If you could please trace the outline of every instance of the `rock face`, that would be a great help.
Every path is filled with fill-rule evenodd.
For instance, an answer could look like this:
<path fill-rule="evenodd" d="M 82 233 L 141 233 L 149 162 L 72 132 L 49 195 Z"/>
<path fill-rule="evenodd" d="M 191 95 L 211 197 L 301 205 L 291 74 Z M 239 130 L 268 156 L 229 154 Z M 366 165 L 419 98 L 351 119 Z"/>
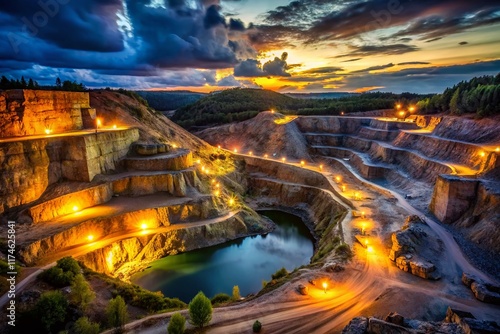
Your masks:
<path fill-rule="evenodd" d="M 425 241 L 430 238 L 422 227 L 426 224 L 417 216 L 411 216 L 406 219 L 404 226 L 401 231 L 395 232 L 391 235 L 392 243 L 392 247 L 389 255 L 389 259 L 395 262 L 397 267 L 403 271 L 411 273 L 416 276 L 426 279 L 436 280 L 440 278 L 440 276 L 435 265 L 423 259 L 419 252 L 422 248 L 428 247 Z"/>
<path fill-rule="evenodd" d="M 462 276 L 462 281 L 465 285 L 471 289 L 476 299 L 486 303 L 490 303 L 500 305 L 500 286 L 485 282 L 482 280 L 474 276 L 464 272 Z"/>
<path fill-rule="evenodd" d="M 174 171 L 186 169 L 193 165 L 192 153 L 188 150 L 180 149 L 169 153 L 157 154 L 146 157 L 129 157 L 123 160 L 127 169 L 131 170 L 152 171 L 170 170 Z"/>
<path fill-rule="evenodd" d="M 499 333 L 500 327 L 496 322 L 488 321 L 478 321 L 471 313 L 452 309 L 449 306 L 445 318 L 442 322 L 429 322 L 410 319 L 406 319 L 397 313 L 391 313 L 383 320 L 372 317 L 367 318 L 363 317 L 359 317 L 352 319 L 348 325 L 343 329 L 342 334 L 412 334 L 423 333 L 462 334 L 490 334 Z"/>
<path fill-rule="evenodd" d="M 114 170 L 121 158 L 125 156 L 131 143 L 138 139 L 138 131 L 134 129 L 104 132 L 79 136 L 56 137 L 17 141 L 13 142 L 0 142 L 0 208 L 7 209 L 34 201 L 45 191 L 48 185 L 65 180 L 90 182 L 96 175 Z"/>
<path fill-rule="evenodd" d="M 8 137 L 45 134 L 46 129 L 51 129 L 54 133 L 82 129 L 83 125 L 82 109 L 85 116 L 95 112 L 89 106 L 89 93 L 82 92 L 45 91 L 37 90 L 10 90 L 0 93 L 0 137 Z"/>

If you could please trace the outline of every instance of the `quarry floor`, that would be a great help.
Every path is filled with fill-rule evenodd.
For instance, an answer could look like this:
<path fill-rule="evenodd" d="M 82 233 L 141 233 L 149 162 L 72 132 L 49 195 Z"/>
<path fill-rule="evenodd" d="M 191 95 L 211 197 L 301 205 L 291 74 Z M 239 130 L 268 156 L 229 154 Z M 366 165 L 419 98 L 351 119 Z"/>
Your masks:
<path fill-rule="evenodd" d="M 213 320 L 203 333 L 251 333 L 253 321 L 258 320 L 263 324 L 263 333 L 338 333 L 355 316 L 372 316 L 383 317 L 394 310 L 406 317 L 430 321 L 442 321 L 448 306 L 473 313 L 479 320 L 498 320 L 500 316 L 500 307 L 476 301 L 469 289 L 461 283 L 461 272 L 468 271 L 488 280 L 488 277 L 469 263 L 448 231 L 425 214 L 412 206 L 400 195 L 390 190 L 362 179 L 355 171 L 346 166 L 345 170 L 332 174 L 326 166 L 322 172 L 340 194 L 353 202 L 352 219 L 343 224 L 344 233 L 354 250 L 354 258 L 341 272 L 331 273 L 324 269 L 334 263 L 334 258 L 322 268 L 307 268 L 298 270 L 289 281 L 278 288 L 257 298 L 214 309 Z M 423 217 L 435 236 L 441 240 L 442 253 L 428 260 L 435 264 L 443 276 L 439 281 L 429 281 L 399 270 L 387 257 L 392 244 L 390 237 L 392 232 L 401 228 L 405 216 L 416 215 Z M 129 323 L 126 327 L 126 333 L 164 333 L 171 313 L 166 313 L 148 317 Z M 354 234 L 366 233 L 373 252 L 369 252 L 367 248 L 354 241 Z M 307 296 L 300 295 L 297 288 L 300 283 L 310 289 Z M 348 188 L 343 192 L 334 180 L 339 175 Z M 354 200 L 355 193 L 360 194 L 362 199 Z M 319 172 L 318 167 L 306 167 Z M 326 293 L 321 285 L 327 283 Z M 294 165 L 298 162 L 288 161 Z M 313 286 L 311 280 L 317 282 Z"/>

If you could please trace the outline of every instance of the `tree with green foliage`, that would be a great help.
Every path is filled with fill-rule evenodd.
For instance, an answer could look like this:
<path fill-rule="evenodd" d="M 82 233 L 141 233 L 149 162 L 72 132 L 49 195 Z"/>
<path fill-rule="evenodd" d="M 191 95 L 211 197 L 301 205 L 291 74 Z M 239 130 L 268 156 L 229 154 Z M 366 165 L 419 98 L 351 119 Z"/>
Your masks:
<path fill-rule="evenodd" d="M 452 96 L 451 100 L 450 101 L 450 111 L 455 114 L 459 114 L 461 113 L 460 102 L 460 88 L 457 88 Z"/>
<path fill-rule="evenodd" d="M 254 333 L 258 333 L 260 332 L 262 328 L 262 324 L 257 320 L 253 323 L 252 329 Z"/>
<path fill-rule="evenodd" d="M 278 270 L 273 274 L 272 275 L 272 279 L 278 279 L 284 277 L 288 275 L 288 270 L 287 272 L 286 268 L 282 267 L 282 268 Z"/>
<path fill-rule="evenodd" d="M 210 322 L 212 318 L 212 311 L 213 313 L 212 305 L 209 299 L 200 291 L 190 302 L 188 306 L 190 319 L 190 323 L 197 327 L 202 328 Z"/>
<path fill-rule="evenodd" d="M 95 294 L 90 285 L 86 280 L 82 274 L 77 274 L 71 284 L 70 300 L 73 304 L 77 306 L 80 310 L 84 311 L 92 300 L 95 298 Z"/>
<path fill-rule="evenodd" d="M 72 333 L 77 334 L 97 334 L 100 332 L 100 328 L 99 323 L 97 323 L 90 321 L 88 317 L 80 317 L 74 324 L 72 329 Z"/>
<path fill-rule="evenodd" d="M 41 323 L 41 324 L 48 333 L 52 332 L 56 327 L 64 322 L 66 318 L 68 303 L 64 295 L 59 291 L 50 291 L 42 294 L 40 298 L 34 307 L 34 314 Z"/>
<path fill-rule="evenodd" d="M 121 296 L 117 296 L 109 301 L 106 310 L 106 314 L 109 327 L 115 328 L 122 329 L 127 322 L 129 317 L 127 309 L 125 302 Z"/>
<path fill-rule="evenodd" d="M 233 285 L 232 293 L 232 297 L 234 301 L 237 301 L 241 299 L 239 287 L 240 286 L 236 285 L 234 287 Z"/>
<path fill-rule="evenodd" d="M 62 258 L 61 259 L 57 261 L 57 267 L 61 268 L 64 272 L 72 272 L 75 276 L 80 273 L 81 273 L 81 268 L 76 260 L 70 256 Z"/>
<path fill-rule="evenodd" d="M 168 328 L 168 334 L 180 334 L 184 333 L 186 320 L 184 316 L 183 316 L 179 313 L 174 313 L 171 318 L 169 322 Z"/>

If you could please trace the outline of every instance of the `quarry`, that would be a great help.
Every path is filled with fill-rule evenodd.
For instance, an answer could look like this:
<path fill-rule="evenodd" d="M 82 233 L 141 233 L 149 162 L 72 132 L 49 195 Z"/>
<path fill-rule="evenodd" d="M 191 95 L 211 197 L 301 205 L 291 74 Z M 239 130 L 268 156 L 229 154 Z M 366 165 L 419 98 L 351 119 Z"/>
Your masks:
<path fill-rule="evenodd" d="M 269 208 L 299 216 L 312 236 L 314 251 L 309 263 L 291 269 L 285 279 L 274 279 L 235 302 L 216 307 L 207 333 L 246 333 L 257 318 L 267 333 L 500 333 L 500 144 L 499 117 L 476 119 L 446 115 L 411 115 L 399 119 L 391 109 L 337 116 L 289 116 L 265 110 L 253 118 L 189 133 L 161 114 L 126 95 L 111 91 L 72 92 L 41 90 L 8 90 L 0 92 L 0 207 L 2 239 L 8 232 L 10 220 L 15 222 L 16 260 L 22 269 L 16 284 L 19 305 L 44 288 L 36 277 L 69 255 L 93 273 L 128 283 L 133 275 L 145 270 L 156 260 L 245 238 L 271 235 L 277 226 L 258 212 Z M 173 311 L 137 313 L 123 329 L 128 333 L 163 333 Z M 95 279 L 94 284 L 102 287 L 102 296 L 112 297 L 112 289 Z M 98 299 L 95 306 L 96 319 L 104 307 Z M 3 311 L 8 300 L 6 293 L 0 299 Z"/>

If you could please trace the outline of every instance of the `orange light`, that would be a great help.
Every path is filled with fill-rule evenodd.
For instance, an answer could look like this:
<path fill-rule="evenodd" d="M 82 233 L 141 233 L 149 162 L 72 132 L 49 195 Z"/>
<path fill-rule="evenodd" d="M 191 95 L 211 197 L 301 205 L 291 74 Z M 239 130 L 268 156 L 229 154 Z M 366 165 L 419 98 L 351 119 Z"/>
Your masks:
<path fill-rule="evenodd" d="M 251 155 L 249 156 L 253 155 L 253 152 L 252 151 L 249 151 L 248 155 Z"/>
<path fill-rule="evenodd" d="M 323 282 L 322 286 L 323 286 L 324 292 L 326 295 L 326 291 L 328 286 L 327 282 Z"/>
<path fill-rule="evenodd" d="M 77 212 L 79 208 L 77 207 L 79 206 L 74 205 L 76 206 L 72 206 L 74 207 L 72 208 L 74 212 Z"/>
<path fill-rule="evenodd" d="M 302 167 L 305 166 L 305 161 L 303 160 L 299 162 L 301 163 L 300 164 Z"/>
<path fill-rule="evenodd" d="M 369 241 L 368 243 L 368 239 L 365 239 L 365 245 L 368 245 Z"/>
<path fill-rule="evenodd" d="M 199 164 L 201 163 L 201 160 L 199 159 L 197 159 L 196 163 Z"/>
<path fill-rule="evenodd" d="M 147 224 L 143 223 L 142 225 L 141 223 L 141 229 L 143 230 L 147 229 Z"/>
<path fill-rule="evenodd" d="M 221 187 L 220 186 L 220 184 L 218 183 L 214 186 L 217 188 Z"/>
<path fill-rule="evenodd" d="M 412 112 L 416 109 L 412 106 L 412 107 L 409 108 L 409 111 Z"/>
<path fill-rule="evenodd" d="M 96 123 L 98 127 L 102 125 L 102 123 L 101 119 L 97 118 Z"/>
<path fill-rule="evenodd" d="M 88 234 L 87 239 L 89 242 L 93 241 L 94 237 L 93 235 L 89 235 Z"/>
<path fill-rule="evenodd" d="M 344 114 L 344 112 L 342 112 L 339 114 L 343 116 Z"/>
<path fill-rule="evenodd" d="M 286 160 L 287 159 L 283 157 L 281 160 L 283 161 L 281 162 L 285 162 Z"/>
<path fill-rule="evenodd" d="M 232 151 L 235 153 L 239 152 L 238 151 L 236 148 Z"/>
<path fill-rule="evenodd" d="M 498 152 L 500 152 L 500 147 L 496 147 L 495 151 Z"/>
<path fill-rule="evenodd" d="M 397 104 L 396 107 L 398 109 L 402 108 L 401 107 L 401 104 Z"/>
<path fill-rule="evenodd" d="M 47 135 L 51 133 L 53 131 L 51 130 L 47 128 L 46 127 L 45 132 Z"/>
<path fill-rule="evenodd" d="M 404 116 L 405 114 L 404 110 L 403 112 L 402 110 L 399 114 L 400 116 Z"/>
<path fill-rule="evenodd" d="M 216 146 L 219 148 L 217 149 L 221 149 L 221 145 Z"/>
<path fill-rule="evenodd" d="M 365 213 L 363 210 L 361 213 L 362 218 L 365 218 Z M 363 225 L 364 225 L 364 224 L 363 223 Z"/>
<path fill-rule="evenodd" d="M 234 198 L 230 198 L 228 203 L 229 203 L 230 206 L 234 205 L 235 201 Z"/>
<path fill-rule="evenodd" d="M 216 181 L 216 179 L 212 179 L 211 182 L 211 183 L 215 183 Z"/>
<path fill-rule="evenodd" d="M 220 195 L 220 191 L 219 190 L 215 190 L 214 193 L 215 196 L 219 196 Z"/>
<path fill-rule="evenodd" d="M 369 253 L 373 253 L 374 251 L 373 247 L 372 246 L 368 246 L 367 249 L 367 250 Z"/>
<path fill-rule="evenodd" d="M 266 158 L 268 158 L 268 154 L 264 154 L 264 158 L 268 159 Z"/>
<path fill-rule="evenodd" d="M 323 165 L 321 164 L 320 163 L 319 168 L 322 172 L 323 168 Z"/>
<path fill-rule="evenodd" d="M 342 179 L 340 176 L 336 176 L 335 179 L 337 183 L 340 183 Z"/>
<path fill-rule="evenodd" d="M 178 147 L 177 144 L 173 143 L 175 144 L 172 144 L 172 147 L 175 149 Z"/>
<path fill-rule="evenodd" d="M 345 192 L 346 190 L 346 186 L 344 185 L 342 185 L 342 192 Z"/>
<path fill-rule="evenodd" d="M 482 151 L 479 153 L 481 157 L 485 157 L 486 153 L 483 151 Z"/>
<path fill-rule="evenodd" d="M 275 113 L 276 112 L 272 109 L 271 108 L 271 113 Z"/>
<path fill-rule="evenodd" d="M 115 123 L 113 126 L 113 129 L 117 129 L 117 125 Z"/>

